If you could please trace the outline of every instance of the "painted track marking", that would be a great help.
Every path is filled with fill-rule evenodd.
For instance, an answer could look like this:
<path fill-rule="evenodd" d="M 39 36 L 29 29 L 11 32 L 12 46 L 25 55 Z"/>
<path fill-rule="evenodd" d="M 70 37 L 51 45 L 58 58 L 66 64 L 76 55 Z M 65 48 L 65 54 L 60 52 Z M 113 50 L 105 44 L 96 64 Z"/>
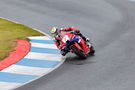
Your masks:
<path fill-rule="evenodd" d="M 0 84 L 5 86 L 9 86 L 10 87 L 5 87 L 4 90 L 12 89 L 36 79 L 41 76 L 46 74 L 55 69 L 62 64 L 63 60 L 61 55 L 60 55 L 59 51 L 56 46 L 54 48 L 54 42 L 47 37 L 48 36 L 42 36 L 44 37 L 38 36 L 40 37 L 30 37 L 31 48 L 29 53 L 22 59 L 15 64 L 5 69 L 0 72 Z M 1 87 L 0 87 L 0 89 L 4 89 Z"/>

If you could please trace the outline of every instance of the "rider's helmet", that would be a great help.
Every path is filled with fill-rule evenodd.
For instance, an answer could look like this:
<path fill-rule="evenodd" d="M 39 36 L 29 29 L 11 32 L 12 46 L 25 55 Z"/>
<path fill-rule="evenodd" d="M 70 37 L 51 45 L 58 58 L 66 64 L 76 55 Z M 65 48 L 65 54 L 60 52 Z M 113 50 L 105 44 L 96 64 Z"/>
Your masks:
<path fill-rule="evenodd" d="M 58 35 L 58 28 L 57 27 L 53 27 L 51 30 L 51 33 L 54 37 Z"/>
<path fill-rule="evenodd" d="M 55 34 L 58 33 L 58 28 L 57 27 L 53 27 L 51 30 L 51 34 Z"/>

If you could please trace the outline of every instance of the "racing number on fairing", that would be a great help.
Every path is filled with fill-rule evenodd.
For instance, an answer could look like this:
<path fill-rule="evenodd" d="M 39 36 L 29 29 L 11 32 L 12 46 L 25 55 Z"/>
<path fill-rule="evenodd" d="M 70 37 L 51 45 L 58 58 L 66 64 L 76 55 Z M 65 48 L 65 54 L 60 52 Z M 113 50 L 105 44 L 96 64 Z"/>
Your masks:
<path fill-rule="evenodd" d="M 65 35 L 62 39 L 63 42 L 65 43 L 69 40 L 71 39 L 67 36 L 69 35 Z"/>

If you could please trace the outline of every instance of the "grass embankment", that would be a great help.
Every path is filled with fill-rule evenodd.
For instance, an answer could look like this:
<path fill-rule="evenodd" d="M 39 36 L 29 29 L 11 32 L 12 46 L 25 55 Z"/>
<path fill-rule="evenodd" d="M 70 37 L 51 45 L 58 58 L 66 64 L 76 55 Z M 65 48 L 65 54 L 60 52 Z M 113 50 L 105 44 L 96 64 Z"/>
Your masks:
<path fill-rule="evenodd" d="M 27 39 L 27 37 L 32 36 L 43 36 L 43 34 L 36 31 L 31 28 L 28 27 L 20 24 L 17 24 L 13 22 L 0 18 L 0 60 L 2 60 L 9 55 L 9 52 L 13 51 L 17 44 L 16 44 L 15 40 L 26 40 L 30 41 Z"/>

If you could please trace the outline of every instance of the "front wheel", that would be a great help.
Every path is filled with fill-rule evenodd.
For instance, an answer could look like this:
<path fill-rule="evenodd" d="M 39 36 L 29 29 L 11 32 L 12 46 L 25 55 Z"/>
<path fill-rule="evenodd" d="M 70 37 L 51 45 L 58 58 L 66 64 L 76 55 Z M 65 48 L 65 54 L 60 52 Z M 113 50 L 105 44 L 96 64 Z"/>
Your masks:
<path fill-rule="evenodd" d="M 81 58 L 86 59 L 87 57 L 88 56 L 84 54 L 83 51 L 78 49 L 77 47 L 73 46 L 71 48 L 74 52 L 74 53 L 80 57 Z"/>
<path fill-rule="evenodd" d="M 94 55 L 95 54 L 95 50 L 93 46 L 91 46 L 89 55 Z"/>

